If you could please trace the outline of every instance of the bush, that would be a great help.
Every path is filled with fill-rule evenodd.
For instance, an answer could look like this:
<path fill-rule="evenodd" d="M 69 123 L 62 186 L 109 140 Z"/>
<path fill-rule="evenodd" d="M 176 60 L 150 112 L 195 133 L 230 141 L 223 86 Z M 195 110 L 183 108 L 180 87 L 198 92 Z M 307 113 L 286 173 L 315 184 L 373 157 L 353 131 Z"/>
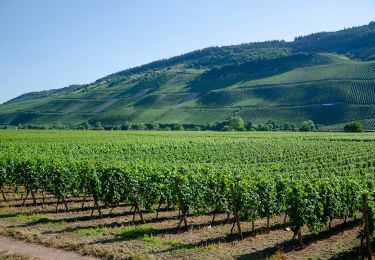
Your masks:
<path fill-rule="evenodd" d="M 102 126 L 101 122 L 96 122 L 95 126 L 95 130 L 103 130 L 104 128 Z"/>
<path fill-rule="evenodd" d="M 249 131 L 254 128 L 254 126 L 252 122 L 250 120 L 246 125 L 246 127 L 245 128 Z"/>
<path fill-rule="evenodd" d="M 362 123 L 357 121 L 355 121 L 347 123 L 344 127 L 344 131 L 347 132 L 362 132 L 364 131 L 364 127 Z"/>
<path fill-rule="evenodd" d="M 145 130 L 145 124 L 141 123 L 136 123 L 138 124 L 133 124 L 131 127 L 132 130 Z"/>
<path fill-rule="evenodd" d="M 183 125 L 181 124 L 177 124 L 173 126 L 173 130 L 178 131 L 183 131 L 184 129 Z"/>
<path fill-rule="evenodd" d="M 223 131 L 231 131 L 231 128 L 227 125 L 223 127 L 222 130 Z"/>
<path fill-rule="evenodd" d="M 267 125 L 258 125 L 258 131 L 271 131 L 271 128 Z"/>
<path fill-rule="evenodd" d="M 202 130 L 200 126 L 194 126 L 190 129 L 193 131 L 201 131 Z"/>
<path fill-rule="evenodd" d="M 121 129 L 122 130 L 130 130 L 131 127 L 129 122 L 124 122 L 124 124 L 122 124 Z"/>
<path fill-rule="evenodd" d="M 302 132 L 307 132 L 311 131 L 310 127 L 306 124 L 302 124 L 299 130 Z"/>
<path fill-rule="evenodd" d="M 160 123 L 154 122 L 152 123 L 151 124 L 151 128 L 149 129 L 155 130 L 159 130 L 160 127 L 159 124 Z"/>

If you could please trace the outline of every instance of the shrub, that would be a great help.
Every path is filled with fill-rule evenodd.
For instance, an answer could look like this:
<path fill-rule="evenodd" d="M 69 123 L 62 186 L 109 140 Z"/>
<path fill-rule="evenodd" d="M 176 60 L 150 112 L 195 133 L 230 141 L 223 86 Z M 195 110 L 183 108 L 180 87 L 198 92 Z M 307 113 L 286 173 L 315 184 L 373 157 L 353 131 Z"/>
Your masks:
<path fill-rule="evenodd" d="M 267 125 L 258 125 L 258 131 L 269 131 L 272 129 Z"/>

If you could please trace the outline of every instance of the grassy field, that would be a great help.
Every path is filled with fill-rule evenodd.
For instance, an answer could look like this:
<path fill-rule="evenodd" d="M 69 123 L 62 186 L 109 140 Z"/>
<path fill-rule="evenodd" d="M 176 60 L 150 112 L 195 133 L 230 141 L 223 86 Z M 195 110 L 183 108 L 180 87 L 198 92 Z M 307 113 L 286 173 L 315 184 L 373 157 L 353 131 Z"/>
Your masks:
<path fill-rule="evenodd" d="M 363 188 L 370 187 L 370 192 L 374 192 L 375 166 L 375 134 L 313 133 L 185 132 L 119 131 L 8 131 L 0 131 L 0 187 L 6 195 L 7 201 L 0 201 L 0 234 L 53 247 L 61 248 L 108 259 L 144 258 L 183 259 L 258 259 L 287 257 L 293 259 L 309 258 L 324 259 L 352 259 L 357 256 L 359 241 L 356 237 L 362 226 L 359 200 Z M 331 187 L 337 199 L 327 206 L 339 205 L 331 216 L 324 202 L 324 214 L 307 212 L 305 208 L 298 208 L 293 200 L 293 190 L 309 187 L 317 187 L 316 192 L 323 196 L 321 187 Z M 233 185 L 244 207 L 237 211 L 235 207 L 217 211 L 212 196 L 225 200 L 219 206 L 232 205 L 233 194 L 224 190 L 211 194 L 210 189 L 222 186 L 221 176 L 229 186 Z M 292 240 L 297 218 L 290 209 L 300 209 L 309 216 L 304 225 L 300 226 L 304 244 L 303 250 Z M 246 194 L 259 195 L 259 208 L 248 209 L 243 199 Z M 231 230 L 238 219 L 241 224 L 243 239 L 239 239 L 236 228 L 232 235 Z M 266 190 L 284 183 L 287 188 L 272 195 Z M 353 194 L 348 197 L 339 191 L 349 187 L 357 187 Z M 89 180 L 89 186 L 77 185 L 86 177 L 102 184 L 98 186 Z M 271 213 L 261 212 L 269 203 L 277 206 Z M 318 208 L 320 204 L 313 204 L 313 197 L 308 197 L 306 206 Z M 174 178 L 179 180 L 179 188 L 167 185 Z M 289 197 L 285 205 L 280 204 L 279 196 Z M 343 211 L 354 204 L 353 213 Z M 30 195 L 25 199 L 27 191 L 34 193 L 35 201 Z M 344 203 L 340 198 L 352 199 L 352 203 Z M 125 177 L 119 184 L 114 180 L 120 176 Z M 157 193 L 162 192 L 162 197 L 149 198 Z M 177 226 L 186 217 L 186 226 Z M 259 212 L 251 218 L 246 212 L 252 213 Z M 216 185 L 210 186 L 208 181 L 216 181 Z M 184 215 L 184 209 L 188 204 L 189 210 Z M 164 194 L 172 200 L 163 200 Z M 141 208 L 138 214 L 133 206 Z M 264 194 L 271 195 L 262 200 Z M 320 220 L 310 217 L 325 218 Z"/>

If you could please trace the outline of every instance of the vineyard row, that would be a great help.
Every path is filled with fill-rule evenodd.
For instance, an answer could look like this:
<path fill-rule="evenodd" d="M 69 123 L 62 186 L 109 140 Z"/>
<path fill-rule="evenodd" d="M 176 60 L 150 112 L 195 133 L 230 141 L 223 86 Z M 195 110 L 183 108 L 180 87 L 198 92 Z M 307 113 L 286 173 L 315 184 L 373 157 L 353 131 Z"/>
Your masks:
<path fill-rule="evenodd" d="M 346 219 L 362 209 L 361 195 L 370 190 L 370 229 L 373 234 L 374 227 L 375 183 L 373 174 L 353 173 L 340 176 L 334 173 L 324 176 L 311 174 L 306 176 L 293 174 L 267 172 L 247 174 L 240 167 L 216 166 L 195 166 L 142 163 L 129 164 L 83 160 L 35 159 L 0 158 L 0 187 L 2 192 L 6 188 L 15 188 L 24 187 L 27 194 L 35 200 L 35 193 L 40 192 L 52 195 L 69 209 L 65 199 L 69 196 L 93 197 L 94 203 L 92 213 L 96 210 L 101 214 L 101 207 L 115 207 L 123 203 L 132 204 L 135 216 L 136 212 L 144 222 L 142 211 L 158 211 L 163 204 L 180 210 L 180 222 L 178 227 L 183 224 L 187 227 L 187 214 L 212 214 L 214 219 L 216 214 L 221 213 L 234 214 L 233 229 L 237 224 L 238 235 L 242 237 L 240 221 L 251 221 L 254 228 L 254 222 L 261 218 L 270 218 L 283 214 L 289 216 L 291 226 L 295 234 L 301 238 L 301 227 L 307 225 L 311 231 L 317 233 L 334 219 Z"/>

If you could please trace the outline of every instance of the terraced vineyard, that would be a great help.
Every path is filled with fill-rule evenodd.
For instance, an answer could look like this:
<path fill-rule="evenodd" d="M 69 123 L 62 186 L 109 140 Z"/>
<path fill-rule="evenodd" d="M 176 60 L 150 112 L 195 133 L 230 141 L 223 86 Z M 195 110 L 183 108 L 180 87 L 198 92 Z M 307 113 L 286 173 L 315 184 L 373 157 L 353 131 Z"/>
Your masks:
<path fill-rule="evenodd" d="M 173 232 L 184 233 L 199 224 L 210 228 L 224 221 L 230 226 L 221 230 L 217 237 L 206 244 L 226 243 L 227 236 L 235 238 L 256 240 L 273 233 L 278 225 L 290 227 L 292 231 L 281 245 L 274 245 L 264 252 L 227 246 L 207 252 L 211 257 L 216 257 L 223 253 L 227 256 L 236 257 L 239 252 L 259 257 L 273 255 L 275 247 L 290 254 L 294 254 L 287 244 L 292 238 L 299 237 L 299 242 L 289 242 L 293 245 L 301 245 L 306 240 L 310 241 L 310 233 L 320 234 L 335 227 L 345 229 L 358 229 L 359 221 L 354 219 L 361 211 L 361 197 L 364 192 L 369 192 L 371 201 L 375 190 L 375 136 L 371 134 L 348 134 L 248 133 L 178 132 L 93 132 L 0 131 L 0 187 L 4 196 L 11 201 L 3 202 L 0 224 L 3 228 L 1 233 L 22 238 L 23 226 L 30 227 L 30 218 L 19 216 L 21 203 L 28 201 L 34 208 L 27 216 L 49 214 L 44 220 L 36 219 L 34 225 L 64 221 L 65 217 L 58 219 L 57 210 L 77 212 L 89 206 L 77 220 L 95 215 L 107 217 L 121 208 L 129 207 L 133 218 L 126 226 L 134 224 L 136 218 L 140 226 L 134 230 L 149 238 L 138 242 L 139 234 L 134 237 L 127 235 L 120 240 L 117 225 L 105 224 L 107 239 L 127 244 L 136 239 L 141 249 L 128 252 L 115 251 L 110 254 L 125 257 L 132 253 L 175 258 L 179 248 L 167 251 L 178 243 L 181 250 L 196 247 L 182 239 L 174 244 L 166 240 L 165 236 L 172 236 Z M 105 245 L 91 240 L 98 248 L 81 248 L 69 235 L 74 229 L 64 228 L 67 238 L 76 250 L 104 257 L 110 255 Z M 176 220 L 167 228 L 157 227 L 159 215 Z M 54 225 L 51 230 L 41 234 L 36 228 L 35 235 L 47 234 L 53 240 L 61 227 Z M 156 241 L 165 251 L 146 250 L 148 244 Z M 261 222 L 266 234 L 253 238 L 258 232 L 256 227 Z M 56 205 L 56 210 L 45 210 L 47 205 Z M 199 254 L 194 251 L 187 254 L 196 258 Z M 354 249 L 349 247 L 346 253 L 352 254 Z M 20 226 L 14 226 L 14 221 L 22 222 Z M 76 205 L 83 201 L 82 209 Z M 7 221 L 9 217 L 12 225 Z"/>
<path fill-rule="evenodd" d="M 374 46 L 375 24 L 371 23 L 367 25 L 330 33 L 320 33 L 297 38 L 292 42 L 276 41 L 207 48 L 164 60 L 157 61 L 109 75 L 89 84 L 72 86 L 61 89 L 24 94 L 0 106 L 0 125 L 14 125 L 23 124 L 46 125 L 60 124 L 79 128 L 87 122 L 93 125 L 99 122 L 104 126 L 116 126 L 126 123 L 195 124 L 204 126 L 221 122 L 232 116 L 241 116 L 245 121 L 263 125 L 271 121 L 279 125 L 289 124 L 298 125 L 307 120 L 312 120 L 326 129 L 343 130 L 342 126 L 346 123 L 354 120 L 363 122 L 366 130 L 375 130 L 374 126 L 371 122 L 375 120 L 375 75 Z"/>

